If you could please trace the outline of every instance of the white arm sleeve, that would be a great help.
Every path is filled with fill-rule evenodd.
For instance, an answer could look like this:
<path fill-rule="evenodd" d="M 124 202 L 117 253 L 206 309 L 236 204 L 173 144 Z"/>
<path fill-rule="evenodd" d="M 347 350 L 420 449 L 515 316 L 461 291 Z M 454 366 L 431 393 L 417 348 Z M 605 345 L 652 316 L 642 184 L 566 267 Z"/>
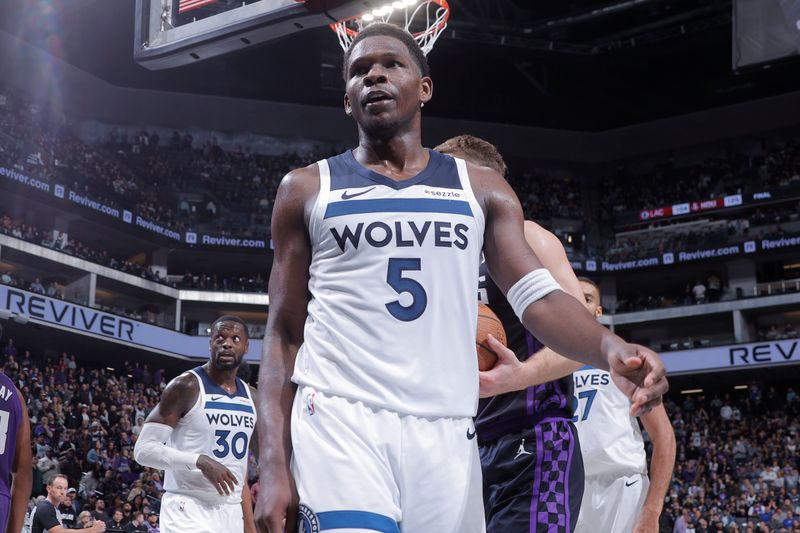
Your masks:
<path fill-rule="evenodd" d="M 515 283 L 509 290 L 506 298 L 521 321 L 524 312 L 528 306 L 554 291 L 561 290 L 561 287 L 546 268 L 540 268 L 530 272 Z"/>
<path fill-rule="evenodd" d="M 134 448 L 134 459 L 141 465 L 162 470 L 184 467 L 188 469 L 196 469 L 196 464 L 200 454 L 181 451 L 166 445 L 166 444 L 175 428 L 161 423 L 150 422 L 144 424 Z"/>

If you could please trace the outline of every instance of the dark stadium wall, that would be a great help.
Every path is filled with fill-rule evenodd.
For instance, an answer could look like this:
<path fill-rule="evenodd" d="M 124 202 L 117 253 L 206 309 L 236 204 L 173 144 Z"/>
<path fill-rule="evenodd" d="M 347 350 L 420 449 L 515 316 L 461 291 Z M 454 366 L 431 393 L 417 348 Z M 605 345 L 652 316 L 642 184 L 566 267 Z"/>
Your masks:
<path fill-rule="evenodd" d="M 355 127 L 340 109 L 179 93 L 138 90 L 114 86 L 4 32 L 0 32 L 0 80 L 34 98 L 58 107 L 74 117 L 112 123 L 257 133 L 285 138 L 314 139 L 336 142 L 356 142 Z M 465 132 L 487 138 L 498 144 L 507 156 L 517 155 L 548 161 L 574 164 L 606 162 L 650 153 L 715 142 L 796 126 L 799 120 L 786 109 L 800 109 L 800 91 L 728 107 L 597 133 L 514 126 L 505 124 L 459 121 L 426 117 L 424 142 L 432 146 L 448 137 Z"/>

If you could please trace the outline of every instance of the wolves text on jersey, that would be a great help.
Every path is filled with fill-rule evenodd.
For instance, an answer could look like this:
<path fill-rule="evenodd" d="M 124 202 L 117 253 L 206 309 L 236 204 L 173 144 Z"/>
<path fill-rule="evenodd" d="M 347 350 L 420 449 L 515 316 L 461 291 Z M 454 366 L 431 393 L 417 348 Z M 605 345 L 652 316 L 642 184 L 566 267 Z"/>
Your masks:
<path fill-rule="evenodd" d="M 447 221 L 426 221 L 420 224 L 414 221 L 397 221 L 392 225 L 379 221 L 368 223 L 361 222 L 353 226 L 345 224 L 339 228 L 331 228 L 331 233 L 342 251 L 346 251 L 348 243 L 357 250 L 361 244 L 365 242 L 370 246 L 376 248 L 383 248 L 393 242 L 396 247 L 422 247 L 426 241 L 432 240 L 435 247 L 441 248 L 454 246 L 459 249 L 466 250 L 468 246 L 468 236 L 469 226 L 462 223 L 453 224 Z"/>

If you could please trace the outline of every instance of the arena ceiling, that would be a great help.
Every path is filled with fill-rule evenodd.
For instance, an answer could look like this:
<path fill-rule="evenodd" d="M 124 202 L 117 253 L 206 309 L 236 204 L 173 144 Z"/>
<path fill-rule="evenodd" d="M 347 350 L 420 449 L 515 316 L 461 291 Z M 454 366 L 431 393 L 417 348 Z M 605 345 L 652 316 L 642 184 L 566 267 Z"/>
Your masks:
<path fill-rule="evenodd" d="M 435 82 L 435 99 L 425 112 L 437 116 L 577 130 L 598 131 L 798 90 L 797 64 L 734 74 L 731 68 L 731 0 L 450 0 L 453 11 L 450 26 L 429 57 Z M 147 71 L 132 60 L 134 0 L 49 0 L 33 3 L 22 0 L 5 0 L 0 7 L 0 29 L 18 36 L 115 85 L 141 88 L 330 106 L 341 106 L 340 53 L 335 37 L 327 28 L 308 30 L 255 49 L 167 71 Z"/>

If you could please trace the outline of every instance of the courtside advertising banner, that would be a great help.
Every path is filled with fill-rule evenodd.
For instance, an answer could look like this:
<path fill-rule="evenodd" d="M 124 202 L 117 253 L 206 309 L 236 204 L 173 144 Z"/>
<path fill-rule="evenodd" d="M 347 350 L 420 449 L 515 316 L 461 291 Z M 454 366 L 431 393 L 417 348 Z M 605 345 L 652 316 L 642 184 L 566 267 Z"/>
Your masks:
<path fill-rule="evenodd" d="M 208 337 L 187 335 L 179 332 L 99 310 L 8 286 L 0 285 L 0 310 L 10 311 L 12 318 L 20 317 L 29 321 L 100 338 L 114 342 L 185 358 L 204 358 L 209 356 Z M 262 340 L 252 339 L 246 359 L 256 361 L 260 359 Z"/>

